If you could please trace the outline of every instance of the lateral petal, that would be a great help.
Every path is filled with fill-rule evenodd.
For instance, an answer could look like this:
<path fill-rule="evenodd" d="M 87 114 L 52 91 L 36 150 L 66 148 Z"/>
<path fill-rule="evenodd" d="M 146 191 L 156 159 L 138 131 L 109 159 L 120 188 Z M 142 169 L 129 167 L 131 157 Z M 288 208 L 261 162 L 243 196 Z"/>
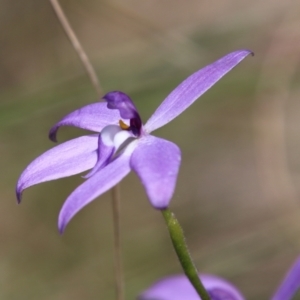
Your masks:
<path fill-rule="evenodd" d="M 116 125 L 107 125 L 102 131 L 99 136 L 98 143 L 98 158 L 97 162 L 91 171 L 82 178 L 86 179 L 92 176 L 97 172 L 108 164 L 113 155 L 115 151 L 114 139 L 117 133 L 118 133 L 123 130 L 118 126 Z"/>
<path fill-rule="evenodd" d="M 114 186 L 124 178 L 130 171 L 130 167 L 129 163 L 131 154 L 135 147 L 136 142 L 132 142 L 125 150 L 121 155 L 111 162 L 106 166 L 100 170 L 73 191 L 69 197 L 66 200 L 60 212 L 59 217 L 58 223 L 59 231 L 62 233 L 69 222 L 77 212 L 96 198 Z"/>
<path fill-rule="evenodd" d="M 298 257 L 298 258 L 287 273 L 283 281 L 272 298 L 272 300 L 289 300 L 293 298 L 293 297 L 299 289 L 300 287 L 300 257 Z"/>
<path fill-rule="evenodd" d="M 179 147 L 172 142 L 149 135 L 140 139 L 138 145 L 132 155 L 130 163 L 131 167 L 136 173 L 142 182 L 146 190 L 147 195 L 152 206 L 158 209 L 162 209 L 167 207 L 174 192 L 181 159 L 181 155 Z"/>
<path fill-rule="evenodd" d="M 97 161 L 97 157 L 98 135 L 90 135 L 88 136 L 83 136 L 63 143 L 45 152 L 30 163 L 22 173 L 17 183 L 16 190 L 17 197 L 19 202 L 21 201 L 21 195 L 23 190 L 31 186 L 39 183 L 69 176 L 83 172 L 93 167 Z"/>
<path fill-rule="evenodd" d="M 156 110 L 144 126 L 145 130 L 149 133 L 159 128 L 168 123 L 179 115 L 227 73 L 247 56 L 252 52 L 245 50 L 240 50 L 231 53 L 225 56 L 220 59 L 196 72 L 187 78 L 172 91 Z"/>
<path fill-rule="evenodd" d="M 194 288 L 189 281 L 185 275 L 174 275 L 163 279 L 158 281 L 145 291 L 137 298 L 140 300 L 150 300 L 154 299 L 161 300 L 199 300 L 199 297 Z M 240 292 L 231 284 L 225 280 L 219 277 L 211 275 L 207 275 L 201 274 L 200 278 L 203 284 L 210 296 L 212 300 L 244 300 L 244 298 Z"/>
<path fill-rule="evenodd" d="M 61 126 L 73 126 L 92 131 L 96 132 L 100 132 L 105 126 L 112 124 L 116 124 L 117 125 L 120 118 L 120 114 L 118 111 L 109 109 L 107 107 L 107 103 L 101 102 L 93 103 L 76 110 L 71 113 L 67 115 L 58 122 L 51 128 L 49 133 L 49 137 L 52 141 L 56 142 L 56 134 L 58 130 Z"/>
<path fill-rule="evenodd" d="M 88 173 L 83 176 L 82 177 L 86 179 L 90 178 L 92 176 L 97 172 L 108 164 L 114 153 L 115 149 L 113 146 L 108 146 L 103 143 L 101 135 L 99 135 L 98 146 L 98 159 L 96 163 L 93 168 Z"/>

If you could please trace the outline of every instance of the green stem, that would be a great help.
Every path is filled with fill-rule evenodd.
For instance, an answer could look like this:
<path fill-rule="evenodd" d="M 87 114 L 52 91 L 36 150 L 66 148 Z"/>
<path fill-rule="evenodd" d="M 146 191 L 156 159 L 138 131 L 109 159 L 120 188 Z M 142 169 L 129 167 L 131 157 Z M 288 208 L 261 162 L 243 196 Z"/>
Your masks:
<path fill-rule="evenodd" d="M 210 296 L 205 289 L 199 277 L 198 272 L 193 262 L 186 244 L 184 234 L 182 229 L 178 221 L 173 213 L 168 209 L 163 209 L 162 213 L 167 225 L 169 232 L 174 248 L 184 272 L 195 289 L 202 300 L 211 300 Z"/>

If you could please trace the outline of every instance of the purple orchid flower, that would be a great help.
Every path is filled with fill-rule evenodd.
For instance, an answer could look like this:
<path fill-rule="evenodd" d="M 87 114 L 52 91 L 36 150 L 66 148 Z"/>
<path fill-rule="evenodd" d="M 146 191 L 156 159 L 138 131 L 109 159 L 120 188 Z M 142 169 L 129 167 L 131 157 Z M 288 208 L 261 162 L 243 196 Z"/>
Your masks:
<path fill-rule="evenodd" d="M 161 279 L 141 294 L 138 298 L 138 300 L 198 300 L 200 299 L 194 288 L 185 275 L 176 275 Z M 199 276 L 203 284 L 210 296 L 212 300 L 245 300 L 244 297 L 237 288 L 227 281 L 219 277 L 211 275 L 205 275 L 201 274 Z M 284 279 L 271 299 L 272 300 L 291 300 L 300 287 L 300 256 L 295 262 L 287 273 Z"/>
<path fill-rule="evenodd" d="M 141 294 L 138 298 L 138 300 L 200 300 L 199 296 L 194 288 L 186 276 L 182 274 L 183 275 L 176 275 L 164 278 L 155 283 L 148 289 Z M 245 300 L 241 293 L 231 284 L 227 281 L 219 277 L 212 275 L 204 274 L 200 274 L 199 276 L 202 283 L 210 296 L 212 300 Z"/>
<path fill-rule="evenodd" d="M 64 204 L 60 212 L 58 224 L 61 233 L 72 217 L 87 204 L 117 184 L 129 173 L 131 169 L 135 171 L 145 188 L 147 195 L 152 206 L 158 209 L 162 209 L 167 207 L 173 194 L 179 169 L 181 156 L 178 146 L 169 141 L 150 135 L 151 132 L 168 123 L 179 115 L 251 52 L 247 50 L 239 50 L 229 54 L 191 75 L 172 91 L 144 125 L 136 108 L 130 97 L 119 91 L 110 92 L 103 97 L 106 102 L 94 103 L 83 107 L 67 115 L 51 128 L 49 136 L 51 140 L 56 141 L 56 133 L 61 126 L 70 125 L 96 132 L 97 134 L 84 136 L 68 141 L 47 151 L 30 163 L 21 175 L 17 183 L 16 192 L 18 200 L 20 203 L 22 191 L 30 186 L 43 182 L 73 175 L 92 169 L 85 177 L 86 181 L 73 191 Z"/>

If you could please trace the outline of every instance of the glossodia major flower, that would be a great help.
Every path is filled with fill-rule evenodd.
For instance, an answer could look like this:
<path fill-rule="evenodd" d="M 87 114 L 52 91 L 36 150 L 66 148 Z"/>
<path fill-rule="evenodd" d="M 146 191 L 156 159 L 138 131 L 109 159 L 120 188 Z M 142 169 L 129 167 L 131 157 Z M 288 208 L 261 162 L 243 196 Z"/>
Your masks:
<path fill-rule="evenodd" d="M 200 298 L 196 291 L 186 276 L 182 274 L 183 275 L 175 275 L 168 277 L 166 277 L 153 284 L 153 285 L 142 293 L 138 298 L 138 300 L 199 300 Z M 212 275 L 204 274 L 200 274 L 199 277 L 207 292 L 210 296 L 212 300 L 245 300 L 245 299 L 238 289 L 235 288 L 232 284 L 225 280 L 219 277 Z"/>
<path fill-rule="evenodd" d="M 91 104 L 83 107 L 67 115 L 51 128 L 49 136 L 51 140 L 56 141 L 56 133 L 61 126 L 70 125 L 96 132 L 95 134 L 80 137 L 61 144 L 44 153 L 27 166 L 18 180 L 16 190 L 18 200 L 21 200 L 22 191 L 30 186 L 43 182 L 73 175 L 92 169 L 85 177 L 86 181 L 74 190 L 64 203 L 59 216 L 59 228 L 61 233 L 72 217 L 87 204 L 117 184 L 132 170 L 137 174 L 145 188 L 149 200 L 154 208 L 162 209 L 168 206 L 174 191 L 181 158 L 180 149 L 172 142 L 150 135 L 151 132 L 165 125 L 178 116 L 198 98 L 241 61 L 252 52 L 246 50 L 239 50 L 225 56 L 191 75 L 170 93 L 144 125 L 136 108 L 130 97 L 119 91 L 110 92 L 102 98 L 106 101 Z"/>
<path fill-rule="evenodd" d="M 191 284 L 185 275 L 176 275 L 164 278 L 155 283 L 138 297 L 138 300 L 199 300 L 200 298 Z M 211 300 L 245 300 L 245 298 L 237 288 L 227 281 L 222 278 L 212 275 L 200 274 L 199 276 L 203 284 L 211 298 Z M 275 293 L 270 299 L 273 300 L 291 300 L 299 289 L 300 285 L 300 258 L 298 258 L 287 273 L 279 287 Z"/>

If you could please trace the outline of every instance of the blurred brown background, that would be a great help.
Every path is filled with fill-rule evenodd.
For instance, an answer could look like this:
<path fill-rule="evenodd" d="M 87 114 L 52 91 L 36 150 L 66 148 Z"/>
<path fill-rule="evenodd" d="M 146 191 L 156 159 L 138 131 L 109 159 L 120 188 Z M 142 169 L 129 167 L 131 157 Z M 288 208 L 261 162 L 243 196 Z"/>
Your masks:
<path fill-rule="evenodd" d="M 255 56 L 246 59 L 177 119 L 155 133 L 178 144 L 182 150 L 183 159 L 176 191 L 171 207 L 183 225 L 192 254 L 200 271 L 224 276 L 238 286 L 248 299 L 269 299 L 288 268 L 300 253 L 300 200 L 299 196 L 300 166 L 300 103 L 299 99 L 300 55 L 300 1 L 278 0 L 253 1 L 237 0 L 210 1 L 192 0 L 147 0 L 105 1 L 61 0 L 61 4 L 95 67 L 105 91 L 119 89 L 131 95 L 145 121 L 169 92 L 189 74 L 233 50 L 247 47 L 255 52 Z M 97 100 L 96 94 L 47 0 L 10 1 L 0 0 L 0 113 L 1 147 L 0 290 L 0 299 L 56 299 L 114 299 L 111 205 L 108 193 L 80 212 L 72 221 L 63 236 L 59 236 L 56 225 L 58 212 L 65 198 L 83 180 L 78 176 L 42 184 L 25 191 L 22 205 L 17 207 L 14 192 L 15 182 L 26 165 L 38 155 L 54 145 L 47 138 L 49 128 L 66 113 Z M 124 261 L 127 299 L 134 299 L 138 293 L 162 276 L 180 272 L 161 214 L 150 207 L 140 182 L 132 173 L 122 183 L 122 216 Z M 63 128 L 59 134 L 59 142 L 84 133 L 74 128 Z"/>

